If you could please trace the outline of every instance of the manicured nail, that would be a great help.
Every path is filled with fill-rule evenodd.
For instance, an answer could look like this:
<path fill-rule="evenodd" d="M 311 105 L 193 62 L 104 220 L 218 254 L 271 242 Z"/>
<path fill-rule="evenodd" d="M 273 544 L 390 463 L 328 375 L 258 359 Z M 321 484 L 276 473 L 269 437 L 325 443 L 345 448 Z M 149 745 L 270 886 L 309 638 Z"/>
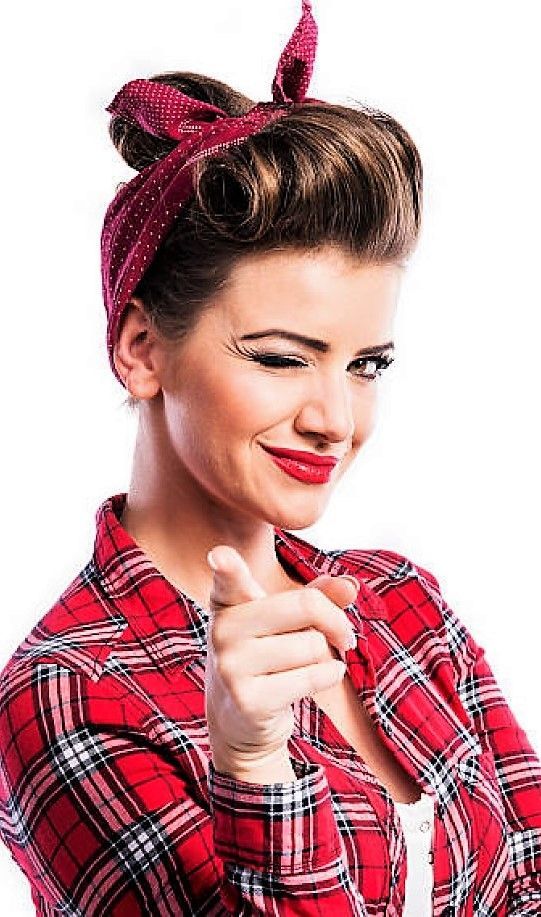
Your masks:
<path fill-rule="evenodd" d="M 360 590 L 360 583 L 358 579 L 351 575 L 342 575 L 342 578 L 345 579 L 349 580 L 353 585 L 356 588 L 357 592 Z"/>
<path fill-rule="evenodd" d="M 352 630 L 349 630 L 347 648 L 350 649 L 355 649 L 357 644 L 357 637 L 356 633 Z"/>

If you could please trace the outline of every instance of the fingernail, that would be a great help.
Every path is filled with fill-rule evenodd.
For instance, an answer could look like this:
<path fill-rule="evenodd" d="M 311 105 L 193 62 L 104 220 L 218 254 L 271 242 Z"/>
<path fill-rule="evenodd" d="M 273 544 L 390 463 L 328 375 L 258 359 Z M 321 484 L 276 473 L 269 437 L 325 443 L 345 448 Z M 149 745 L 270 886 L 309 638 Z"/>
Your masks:
<path fill-rule="evenodd" d="M 348 639 L 347 648 L 350 649 L 355 649 L 355 648 L 357 644 L 357 637 L 356 633 L 352 630 L 350 630 L 348 634 Z"/>
<path fill-rule="evenodd" d="M 346 579 L 351 582 L 358 592 L 360 588 L 360 583 L 358 579 L 351 575 L 342 575 L 341 574 L 342 578 Z"/>

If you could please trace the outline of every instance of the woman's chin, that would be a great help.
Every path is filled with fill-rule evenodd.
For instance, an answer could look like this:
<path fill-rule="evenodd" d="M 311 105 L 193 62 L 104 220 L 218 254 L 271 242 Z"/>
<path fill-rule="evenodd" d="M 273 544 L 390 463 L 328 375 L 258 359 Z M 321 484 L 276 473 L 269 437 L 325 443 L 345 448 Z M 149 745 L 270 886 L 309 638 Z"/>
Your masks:
<path fill-rule="evenodd" d="M 300 502 L 298 508 L 296 508 L 293 501 L 289 501 L 287 508 L 280 512 L 272 513 L 272 521 L 275 526 L 289 530 L 298 530 L 310 527 L 319 521 L 326 507 L 321 501 L 314 501 L 310 507 L 309 500 L 305 497 Z"/>

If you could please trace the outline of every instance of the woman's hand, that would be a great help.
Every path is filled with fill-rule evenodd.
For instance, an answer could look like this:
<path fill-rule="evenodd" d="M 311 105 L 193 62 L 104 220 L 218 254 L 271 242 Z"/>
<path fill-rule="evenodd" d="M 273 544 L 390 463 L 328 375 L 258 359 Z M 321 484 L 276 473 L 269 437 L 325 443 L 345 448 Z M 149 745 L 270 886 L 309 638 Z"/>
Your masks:
<path fill-rule="evenodd" d="M 289 761 L 287 744 L 294 727 L 292 701 L 336 685 L 344 675 L 345 665 L 337 659 L 333 647 L 344 650 L 350 647 L 352 630 L 342 608 L 353 601 L 358 591 L 353 577 L 322 575 L 296 590 L 289 590 L 268 596 L 253 577 L 248 566 L 240 554 L 231 546 L 219 546 L 211 551 L 217 563 L 210 600 L 205 687 L 206 716 L 213 759 L 217 769 L 240 772 L 253 770 L 274 762 Z"/>

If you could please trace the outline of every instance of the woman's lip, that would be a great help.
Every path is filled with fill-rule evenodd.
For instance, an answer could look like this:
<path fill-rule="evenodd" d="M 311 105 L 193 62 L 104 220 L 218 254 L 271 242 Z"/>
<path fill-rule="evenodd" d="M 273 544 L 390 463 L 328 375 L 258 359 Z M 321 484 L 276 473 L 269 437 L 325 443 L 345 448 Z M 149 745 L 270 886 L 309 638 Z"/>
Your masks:
<path fill-rule="evenodd" d="M 322 466 L 333 467 L 341 460 L 333 456 L 321 456 L 306 452 L 297 450 L 293 450 L 279 447 L 271 447 L 261 444 L 266 451 L 279 457 L 288 458 L 300 462 L 317 466 Z"/>

